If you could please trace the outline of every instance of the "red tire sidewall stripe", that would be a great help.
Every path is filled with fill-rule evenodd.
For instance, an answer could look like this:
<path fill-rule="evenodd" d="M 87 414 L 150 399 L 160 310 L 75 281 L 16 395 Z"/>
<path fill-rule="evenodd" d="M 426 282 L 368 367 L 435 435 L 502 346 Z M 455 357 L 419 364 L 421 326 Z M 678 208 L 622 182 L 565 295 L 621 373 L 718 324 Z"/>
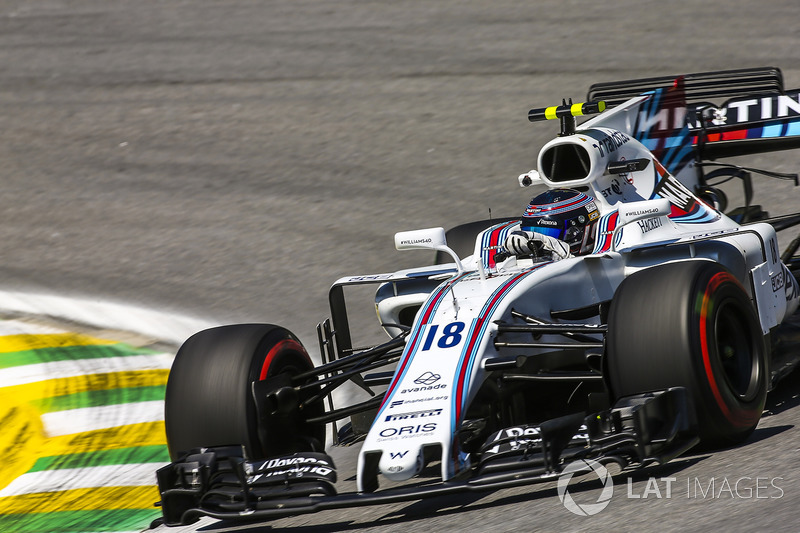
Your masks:
<path fill-rule="evenodd" d="M 292 339 L 284 339 L 272 346 L 265 359 L 261 369 L 259 380 L 263 380 L 267 378 L 270 366 L 274 358 L 280 353 L 285 350 L 291 350 L 301 353 L 313 367 L 310 357 L 303 346 L 298 342 Z"/>
<path fill-rule="evenodd" d="M 707 321 L 711 299 L 718 287 L 726 281 L 740 285 L 737 279 L 727 272 L 719 272 L 709 280 L 702 301 L 700 317 L 700 343 L 706 377 L 715 400 L 720 410 L 729 422 L 738 427 L 748 427 L 761 416 L 754 410 L 739 409 L 737 413 L 733 413 L 725 401 L 714 376 L 708 345 L 708 336 Z"/>

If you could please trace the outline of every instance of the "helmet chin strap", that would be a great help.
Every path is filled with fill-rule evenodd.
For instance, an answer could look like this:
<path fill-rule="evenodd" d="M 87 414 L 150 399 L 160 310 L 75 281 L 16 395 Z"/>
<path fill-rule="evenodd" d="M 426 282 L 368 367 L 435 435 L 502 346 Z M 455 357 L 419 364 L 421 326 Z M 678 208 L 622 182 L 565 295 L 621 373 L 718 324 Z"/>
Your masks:
<path fill-rule="evenodd" d="M 585 226 L 581 243 L 580 248 L 577 253 L 582 254 L 589 252 L 591 252 L 594 246 L 595 239 L 594 238 L 594 231 L 597 225 L 593 222 L 591 222 Z"/>

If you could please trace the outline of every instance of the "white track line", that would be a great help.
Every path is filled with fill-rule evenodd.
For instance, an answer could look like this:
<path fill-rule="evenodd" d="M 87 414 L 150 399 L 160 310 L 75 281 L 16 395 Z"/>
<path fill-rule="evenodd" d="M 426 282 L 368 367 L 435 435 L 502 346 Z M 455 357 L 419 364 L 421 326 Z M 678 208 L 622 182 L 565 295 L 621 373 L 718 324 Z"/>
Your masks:
<path fill-rule="evenodd" d="M 49 470 L 24 474 L 13 481 L 6 487 L 0 491 L 0 497 L 15 496 L 26 494 L 63 491 L 67 490 L 119 486 L 148 486 L 156 484 L 155 471 L 166 463 L 144 463 L 142 464 L 131 464 L 111 465 L 71 469 Z"/>
<path fill-rule="evenodd" d="M 46 380 L 125 371 L 132 371 L 170 369 L 174 356 L 166 353 L 155 354 L 99 358 L 93 359 L 68 360 L 19 366 L 0 370 L 0 386 L 5 387 L 27 384 Z"/>
<path fill-rule="evenodd" d="M 160 421 L 164 419 L 164 400 L 159 400 L 83 408 L 59 411 L 42 414 L 41 418 L 47 437 L 53 437 L 98 430 L 127 425 Z"/>
<path fill-rule="evenodd" d="M 99 300 L 0 290 L 0 310 L 66 319 L 91 326 L 132 332 L 166 342 L 180 344 L 187 338 L 196 332 L 219 324 L 202 319 L 123 304 Z"/>
<path fill-rule="evenodd" d="M 0 335 L 4 336 L 17 335 L 39 335 L 58 334 L 65 333 L 66 329 L 60 328 L 13 319 L 11 320 L 0 320 Z"/>

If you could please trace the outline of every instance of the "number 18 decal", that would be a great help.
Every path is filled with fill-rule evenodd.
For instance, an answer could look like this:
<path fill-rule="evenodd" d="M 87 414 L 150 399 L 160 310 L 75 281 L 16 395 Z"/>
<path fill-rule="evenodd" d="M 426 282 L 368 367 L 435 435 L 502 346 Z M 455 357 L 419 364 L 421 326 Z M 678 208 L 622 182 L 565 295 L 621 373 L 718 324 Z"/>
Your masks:
<path fill-rule="evenodd" d="M 451 348 L 461 343 L 462 339 L 461 334 L 465 327 L 465 323 L 459 321 L 446 324 L 442 329 L 441 335 L 438 336 L 437 346 L 442 349 Z M 429 328 L 421 351 L 427 351 L 432 347 L 433 343 L 437 336 L 439 325 L 433 325 Z"/>

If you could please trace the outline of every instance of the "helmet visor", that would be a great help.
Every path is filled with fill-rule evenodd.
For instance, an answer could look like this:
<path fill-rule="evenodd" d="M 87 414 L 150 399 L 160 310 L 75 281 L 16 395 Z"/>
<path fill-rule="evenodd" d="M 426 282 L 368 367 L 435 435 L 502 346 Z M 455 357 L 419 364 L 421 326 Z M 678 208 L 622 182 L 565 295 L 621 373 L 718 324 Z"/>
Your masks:
<path fill-rule="evenodd" d="M 564 230 L 560 228 L 555 227 L 537 226 L 531 226 L 521 225 L 521 229 L 525 231 L 529 231 L 559 239 L 563 239 Z"/>

